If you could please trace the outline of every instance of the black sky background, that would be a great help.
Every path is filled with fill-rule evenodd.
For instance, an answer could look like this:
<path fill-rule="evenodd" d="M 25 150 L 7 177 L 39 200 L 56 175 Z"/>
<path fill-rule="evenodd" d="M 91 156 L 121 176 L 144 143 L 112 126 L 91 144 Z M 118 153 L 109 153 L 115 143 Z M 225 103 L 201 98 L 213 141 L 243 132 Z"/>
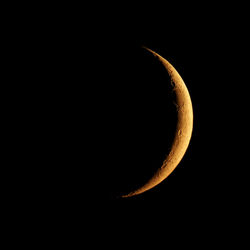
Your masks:
<path fill-rule="evenodd" d="M 244 16 L 236 18 L 237 9 L 228 11 L 215 7 L 209 8 L 200 8 L 200 12 L 188 11 L 183 17 L 175 10 L 168 8 L 154 18 L 150 12 L 143 12 L 145 16 L 136 15 L 132 17 L 126 10 L 120 18 L 118 12 L 112 13 L 101 11 L 90 17 L 83 14 L 67 15 L 54 11 L 33 23 L 34 17 L 23 23 L 15 23 L 15 39 L 11 40 L 15 57 L 14 64 L 24 66 L 16 73 L 23 83 L 15 88 L 16 93 L 25 92 L 21 97 L 23 105 L 16 106 L 15 112 L 21 115 L 16 118 L 21 125 L 16 130 L 21 138 L 15 147 L 24 149 L 25 153 L 20 153 L 19 162 L 25 163 L 26 168 L 18 168 L 15 172 L 17 179 L 23 174 L 22 185 L 24 189 L 17 189 L 15 196 L 20 198 L 19 206 L 28 207 L 26 211 L 34 215 L 35 220 L 44 220 L 49 225 L 64 228 L 67 223 L 77 224 L 77 228 L 85 226 L 89 233 L 101 235 L 106 229 L 110 236 L 103 241 L 114 242 L 114 238 L 120 238 L 137 235 L 138 231 L 155 231 L 156 235 L 171 238 L 175 243 L 177 231 L 187 236 L 191 227 L 195 226 L 198 235 L 209 243 L 210 233 L 204 233 L 211 225 L 215 230 L 214 239 L 220 235 L 220 228 L 231 228 L 233 222 L 241 221 L 240 214 L 246 209 L 247 185 L 243 173 L 247 165 L 242 156 L 248 153 L 242 143 L 247 136 L 248 123 L 245 119 L 248 113 L 243 111 L 248 105 L 246 96 L 248 64 L 243 60 L 248 54 Z M 124 128 L 131 125 L 122 122 L 130 120 L 130 112 L 139 124 L 144 124 L 133 108 L 142 88 L 141 81 L 144 67 L 151 69 L 148 63 L 139 66 L 139 76 L 136 70 L 137 62 L 145 56 L 140 47 L 145 46 L 157 52 L 165 58 L 177 69 L 187 86 L 193 103 L 194 119 L 193 134 L 187 151 L 179 165 L 167 179 L 153 189 L 135 197 L 124 199 L 114 199 L 110 197 L 109 186 L 114 180 L 117 169 L 121 163 L 128 162 L 128 158 L 123 153 L 120 158 L 117 146 L 124 148 L 132 146 L 132 156 L 138 163 L 141 156 L 144 161 L 150 154 L 150 150 L 143 154 L 147 141 L 141 132 L 135 145 L 131 134 L 117 133 L 117 118 Z M 152 70 L 145 93 L 150 94 L 150 81 L 153 77 Z M 132 104 L 128 107 L 121 104 L 128 96 Z M 155 72 L 159 72 L 156 64 L 152 61 Z M 153 8 L 153 12 L 158 14 L 159 8 Z M 140 151 L 138 156 L 135 151 L 138 147 Z M 165 226 L 162 234 L 159 229 Z M 144 110 L 143 120 L 147 117 Z M 112 169 L 109 163 L 112 158 Z M 149 106 L 144 98 L 145 106 Z M 159 75 L 155 78 L 164 79 Z"/>
<path fill-rule="evenodd" d="M 165 197 L 169 192 L 166 190 L 171 189 L 173 193 L 168 195 L 178 202 L 185 202 L 190 199 L 194 202 L 202 201 L 206 202 L 211 198 L 211 206 L 220 196 L 219 192 L 223 192 L 220 187 L 221 173 L 224 172 L 223 166 L 213 172 L 214 159 L 211 155 L 216 156 L 216 165 L 222 165 L 224 151 L 220 147 L 224 147 L 224 137 L 227 132 L 227 128 L 222 123 L 223 119 L 228 117 L 228 110 L 221 110 L 220 104 L 227 102 L 228 92 L 233 82 L 231 77 L 228 88 L 224 85 L 228 75 L 228 58 L 227 49 L 224 45 L 225 40 L 220 40 L 217 34 L 210 32 L 204 27 L 194 30 L 189 26 L 178 29 L 178 31 L 165 28 L 157 32 L 153 28 L 139 37 L 131 37 L 131 43 L 142 44 L 156 51 L 171 62 L 183 78 L 187 85 L 192 99 L 194 111 L 194 129 L 192 139 L 190 145 L 184 158 L 180 165 L 168 179 L 154 189 L 142 195 L 131 199 L 141 201 L 145 199 L 158 199 L 165 204 Z M 214 187 L 209 184 L 213 179 Z M 214 198 L 209 197 L 213 192 Z M 217 176 L 214 172 L 217 171 Z"/>
<path fill-rule="evenodd" d="M 194 112 L 194 127 L 190 145 L 182 161 L 171 175 L 155 188 L 141 195 L 128 199 L 113 201 L 109 203 L 104 201 L 101 205 L 107 206 L 116 215 L 109 217 L 119 221 L 122 216 L 135 218 L 140 213 L 151 219 L 156 218 L 165 222 L 181 221 L 188 224 L 196 223 L 201 227 L 213 223 L 217 225 L 227 226 L 229 213 L 233 213 L 232 210 L 243 211 L 245 206 L 245 188 L 246 182 L 241 181 L 242 177 L 241 172 L 245 165 L 242 158 L 238 156 L 239 152 L 238 141 L 241 137 L 238 133 L 242 127 L 242 111 L 239 106 L 243 105 L 245 99 L 240 91 L 241 82 L 245 87 L 241 72 L 245 68 L 242 56 L 246 54 L 246 38 L 243 24 L 240 28 L 238 23 L 245 24 L 240 20 L 236 23 L 229 13 L 222 16 L 218 9 L 218 13 L 214 12 L 209 13 L 202 17 L 202 13 L 193 19 L 185 19 L 175 23 L 176 19 L 172 19 L 170 24 L 148 23 L 141 24 L 135 33 L 119 37 L 118 40 L 126 52 L 133 44 L 146 46 L 160 54 L 172 63 L 184 80 L 189 90 L 192 100 Z M 233 222 L 238 220 L 237 215 L 232 217 Z M 166 215 L 163 220 L 161 213 Z"/>

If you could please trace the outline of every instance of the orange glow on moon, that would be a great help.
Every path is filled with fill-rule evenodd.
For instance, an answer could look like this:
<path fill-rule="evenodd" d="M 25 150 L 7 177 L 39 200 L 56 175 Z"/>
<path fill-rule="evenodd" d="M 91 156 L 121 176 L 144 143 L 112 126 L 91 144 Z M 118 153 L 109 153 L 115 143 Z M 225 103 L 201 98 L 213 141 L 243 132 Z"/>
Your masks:
<path fill-rule="evenodd" d="M 183 157 L 188 147 L 191 137 L 193 126 L 193 112 L 191 99 L 187 88 L 184 82 L 181 77 L 173 66 L 165 59 L 155 52 L 147 48 L 145 48 L 155 56 L 155 58 L 159 60 L 168 72 L 171 79 L 171 83 L 174 85 L 174 89 L 176 96 L 176 103 L 178 115 L 177 118 L 177 127 L 175 137 L 170 152 L 164 161 L 162 165 L 156 172 L 153 176 L 147 183 L 136 190 L 122 196 L 123 197 L 129 197 L 140 194 L 154 187 L 168 177 L 177 166 Z"/>

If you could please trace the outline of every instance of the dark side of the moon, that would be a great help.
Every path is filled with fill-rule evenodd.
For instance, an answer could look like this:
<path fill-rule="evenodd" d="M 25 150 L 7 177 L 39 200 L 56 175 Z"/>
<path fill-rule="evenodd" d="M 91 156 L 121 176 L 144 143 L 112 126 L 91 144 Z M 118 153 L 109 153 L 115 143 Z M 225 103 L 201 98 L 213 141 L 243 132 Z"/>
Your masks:
<path fill-rule="evenodd" d="M 101 174 L 104 171 L 105 180 L 104 181 L 108 188 L 110 197 L 119 197 L 119 195 L 133 191 L 147 182 L 161 166 L 169 152 L 176 132 L 177 114 L 177 110 L 175 104 L 175 94 L 173 90 L 174 87 L 166 70 L 158 60 L 154 56 L 144 49 L 139 47 L 130 50 L 128 55 L 122 57 L 126 59 L 120 64 L 110 69 L 108 80 L 100 89 L 96 96 L 96 101 L 99 105 L 96 115 L 97 120 L 94 119 L 97 138 L 93 146 L 97 146 L 97 159 L 102 167 Z M 113 62 L 119 62 L 119 58 L 114 58 Z"/>
<path fill-rule="evenodd" d="M 50 61 L 41 71 L 35 73 L 41 76 L 40 90 L 38 99 L 42 99 L 40 107 L 36 108 L 36 112 L 39 116 L 39 136 L 42 150 L 37 153 L 35 157 L 40 159 L 42 182 L 46 181 L 41 187 L 41 194 L 47 193 L 52 200 L 62 200 L 66 203 L 77 202 L 89 197 L 96 199 L 115 199 L 138 188 L 147 182 L 162 165 L 164 160 L 169 152 L 176 132 L 177 116 L 174 88 L 167 71 L 158 60 L 139 44 L 124 48 L 117 46 L 111 46 L 106 49 L 100 46 L 96 51 L 89 51 L 85 49 L 61 53 L 60 48 L 49 55 Z M 44 51 L 43 57 L 47 57 Z"/>

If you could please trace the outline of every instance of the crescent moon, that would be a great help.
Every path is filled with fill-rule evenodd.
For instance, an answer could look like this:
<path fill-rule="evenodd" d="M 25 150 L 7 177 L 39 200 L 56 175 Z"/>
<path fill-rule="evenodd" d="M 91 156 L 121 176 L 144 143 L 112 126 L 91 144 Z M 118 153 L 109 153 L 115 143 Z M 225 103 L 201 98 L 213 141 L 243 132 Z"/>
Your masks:
<path fill-rule="evenodd" d="M 142 193 L 154 187 L 160 183 L 170 175 L 180 162 L 184 155 L 188 147 L 191 138 L 193 127 L 193 111 L 191 99 L 187 88 L 184 82 L 179 74 L 173 66 L 165 59 L 161 56 L 155 52 L 145 47 L 144 48 L 150 52 L 161 62 L 163 66 L 167 71 L 170 77 L 172 85 L 174 86 L 173 90 L 176 95 L 177 119 L 177 126 L 175 135 L 171 149 L 169 153 L 165 159 L 162 165 L 148 182 L 136 190 L 129 193 L 121 196 L 122 198 L 134 196 Z"/>

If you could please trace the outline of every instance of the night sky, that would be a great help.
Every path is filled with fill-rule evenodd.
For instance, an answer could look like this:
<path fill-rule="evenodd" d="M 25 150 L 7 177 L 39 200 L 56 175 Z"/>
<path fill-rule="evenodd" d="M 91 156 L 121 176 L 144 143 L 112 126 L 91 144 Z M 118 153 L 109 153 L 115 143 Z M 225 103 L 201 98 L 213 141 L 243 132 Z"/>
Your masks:
<path fill-rule="evenodd" d="M 233 212 L 236 203 L 240 212 L 246 201 L 246 181 L 242 181 L 242 172 L 247 165 L 242 156 L 247 154 L 247 149 L 240 140 L 246 140 L 248 125 L 245 119 L 247 113 L 242 110 L 248 106 L 247 89 L 247 65 L 241 59 L 247 55 L 245 31 L 235 26 L 234 18 L 223 19 L 218 11 L 213 16 L 210 11 L 204 18 L 201 13 L 191 20 L 188 15 L 181 19 L 169 17 L 170 22 L 159 20 L 141 19 L 136 23 L 124 20 L 116 25 L 116 19 L 81 20 L 81 15 L 76 15 L 71 21 L 63 19 L 59 22 L 36 22 L 33 28 L 22 29 L 18 39 L 24 43 L 21 57 L 27 59 L 27 66 L 20 74 L 28 84 L 21 85 L 31 99 L 25 99 L 26 105 L 20 121 L 26 121 L 25 111 L 31 120 L 25 128 L 33 135 L 29 142 L 30 151 L 25 151 L 29 159 L 27 170 L 23 170 L 32 185 L 26 184 L 27 191 L 23 200 L 32 198 L 32 208 L 42 210 L 41 217 L 56 219 L 60 225 L 71 220 L 84 222 L 89 218 L 96 222 L 88 228 L 105 230 L 110 223 L 113 232 L 127 226 L 131 226 L 128 235 L 134 235 L 137 228 L 148 223 L 155 223 L 156 227 L 169 224 L 168 233 L 187 231 L 192 222 L 199 228 L 205 228 L 209 224 L 228 224 L 226 211 Z M 151 190 L 137 196 L 125 199 L 114 199 L 117 194 L 130 191 L 139 186 L 160 166 L 170 147 L 176 120 L 174 112 L 171 108 L 172 94 L 168 87 L 170 83 L 166 72 L 142 46 L 148 47 L 169 61 L 175 68 L 183 79 L 189 91 L 193 106 L 194 120 L 192 137 L 188 148 L 181 162 L 169 177 Z M 168 8 L 167 14 L 173 12 Z"/>
<path fill-rule="evenodd" d="M 167 138 L 171 139 L 174 129 L 174 115 L 171 110 L 165 110 L 164 105 L 168 106 L 169 80 L 166 73 L 156 61 L 141 47 L 145 46 L 157 52 L 169 61 L 177 70 L 186 84 L 192 100 L 194 115 L 194 124 L 191 142 L 183 159 L 173 173 L 163 182 L 153 189 L 139 196 L 119 202 L 123 203 L 157 201 L 163 204 L 178 203 L 182 206 L 187 203 L 213 204 L 222 197 L 217 193 L 223 191 L 220 187 L 221 174 L 224 174 L 223 153 L 220 148 L 225 142 L 227 128 L 222 124 L 222 119 L 229 117 L 229 109 L 225 109 L 233 79 L 226 83 L 227 76 L 230 72 L 227 50 L 223 46 L 226 38 L 218 39 L 218 35 L 205 29 L 197 31 L 185 26 L 177 30 L 166 29 L 157 30 L 150 26 L 146 32 L 125 33 L 119 32 L 115 33 L 114 29 L 101 29 L 94 34 L 88 33 L 84 36 L 72 28 L 67 30 L 59 30 L 44 39 L 45 45 L 39 53 L 49 62 L 40 69 L 41 80 L 45 82 L 42 89 L 47 97 L 44 107 L 50 112 L 43 114 L 50 117 L 51 127 L 46 124 L 45 128 L 53 134 L 52 141 L 48 147 L 56 147 L 54 154 L 61 163 L 52 167 L 52 176 L 61 176 L 57 180 L 72 200 L 83 192 L 86 196 L 109 203 L 110 190 L 116 185 L 122 189 L 127 184 L 126 190 L 138 185 L 137 180 L 142 175 L 148 175 L 156 166 L 160 166 L 169 147 Z M 219 158 L 213 159 L 215 154 L 219 154 Z"/>

